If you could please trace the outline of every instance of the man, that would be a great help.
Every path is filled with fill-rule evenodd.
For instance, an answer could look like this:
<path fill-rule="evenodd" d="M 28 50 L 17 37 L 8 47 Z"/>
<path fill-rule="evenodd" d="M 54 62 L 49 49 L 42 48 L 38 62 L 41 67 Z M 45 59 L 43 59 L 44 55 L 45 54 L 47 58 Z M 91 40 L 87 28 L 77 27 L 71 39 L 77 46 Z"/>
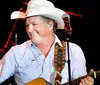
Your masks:
<path fill-rule="evenodd" d="M 63 47 L 62 43 L 54 32 L 55 30 L 60 29 L 64 29 L 64 22 L 62 18 L 63 14 L 67 14 L 65 15 L 69 18 L 69 15 L 64 12 L 64 11 L 55 7 L 54 6 L 50 1 L 44 0 L 30 0 L 27 8 L 26 13 L 21 13 L 23 12 L 16 11 L 11 14 L 11 19 L 23 18 L 25 19 L 26 31 L 30 39 L 23 43 L 22 44 L 11 47 L 11 48 L 4 56 L 0 62 L 0 83 L 4 82 L 5 80 L 14 75 L 15 81 L 18 85 L 25 85 L 25 84 L 35 80 L 35 79 L 42 78 L 46 80 L 48 82 L 54 85 L 56 82 L 60 84 L 63 84 L 69 81 L 68 70 L 68 63 L 66 62 L 63 69 L 62 69 L 61 73 L 55 69 L 54 61 L 58 61 L 54 59 L 55 55 L 55 46 L 57 42 L 60 47 Z M 70 51 L 70 55 L 71 65 L 70 63 L 71 69 L 71 79 L 75 79 L 85 75 L 87 74 L 86 69 L 86 63 L 84 55 L 81 49 L 78 45 L 75 44 L 70 42 L 69 45 Z M 88 76 L 84 78 L 79 82 L 79 85 L 93 85 L 94 81 L 92 77 Z M 61 75 L 61 81 L 55 81 L 57 76 L 56 77 L 57 73 L 60 75 Z M 65 55 L 66 60 L 68 59 L 67 48 L 66 49 L 66 57 Z M 35 81 L 35 84 L 31 84 L 33 85 L 37 85 Z M 38 84 L 41 85 L 41 83 Z M 67 46 L 67 41 L 66 44 Z"/>

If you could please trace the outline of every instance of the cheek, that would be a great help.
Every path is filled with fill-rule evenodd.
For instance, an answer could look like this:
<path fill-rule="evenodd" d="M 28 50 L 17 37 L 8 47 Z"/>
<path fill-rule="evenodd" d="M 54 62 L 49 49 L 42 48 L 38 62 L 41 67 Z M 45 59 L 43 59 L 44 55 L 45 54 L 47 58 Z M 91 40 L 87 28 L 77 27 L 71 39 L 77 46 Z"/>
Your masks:
<path fill-rule="evenodd" d="M 41 31 L 41 28 L 37 28 L 34 30 Z"/>
<path fill-rule="evenodd" d="M 42 26 L 38 26 L 40 27 L 35 27 L 37 28 L 33 29 L 39 33 L 42 33 L 44 29 Z"/>
<path fill-rule="evenodd" d="M 42 25 L 34 29 L 38 32 L 38 33 L 44 35 L 49 33 L 49 31 L 50 27 L 49 29 L 47 25 Z"/>

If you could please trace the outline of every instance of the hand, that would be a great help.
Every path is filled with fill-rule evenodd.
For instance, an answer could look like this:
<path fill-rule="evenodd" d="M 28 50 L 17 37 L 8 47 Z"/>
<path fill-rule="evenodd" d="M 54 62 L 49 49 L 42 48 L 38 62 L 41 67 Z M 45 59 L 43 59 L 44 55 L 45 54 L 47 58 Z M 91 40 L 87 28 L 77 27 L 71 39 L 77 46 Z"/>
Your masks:
<path fill-rule="evenodd" d="M 94 83 L 94 79 L 90 76 L 88 76 L 86 77 L 80 80 L 82 81 L 78 84 L 81 85 L 93 85 Z M 93 68 L 92 70 L 91 68 L 90 73 L 93 72 Z"/>

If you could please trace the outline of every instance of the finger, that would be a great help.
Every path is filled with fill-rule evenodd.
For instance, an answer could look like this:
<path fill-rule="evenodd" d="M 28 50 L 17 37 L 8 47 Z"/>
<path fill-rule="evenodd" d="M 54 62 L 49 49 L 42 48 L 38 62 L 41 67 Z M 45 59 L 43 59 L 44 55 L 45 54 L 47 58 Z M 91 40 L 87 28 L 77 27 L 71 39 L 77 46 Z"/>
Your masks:
<path fill-rule="evenodd" d="M 85 84 L 86 85 L 90 85 L 90 83 L 88 79 L 87 78 L 87 77 L 83 79 Z"/>
<path fill-rule="evenodd" d="M 87 77 L 83 79 L 83 85 L 93 85 L 94 83 L 94 81 L 92 77 L 88 76 Z"/>
<path fill-rule="evenodd" d="M 79 84 L 80 85 L 82 85 L 81 81 Z"/>
<path fill-rule="evenodd" d="M 87 75 L 87 80 L 92 84 L 94 84 L 94 79 L 92 77 L 88 76 Z"/>
<path fill-rule="evenodd" d="M 85 78 L 80 80 L 82 81 L 81 82 L 80 81 L 81 85 L 86 85 L 85 80 Z"/>

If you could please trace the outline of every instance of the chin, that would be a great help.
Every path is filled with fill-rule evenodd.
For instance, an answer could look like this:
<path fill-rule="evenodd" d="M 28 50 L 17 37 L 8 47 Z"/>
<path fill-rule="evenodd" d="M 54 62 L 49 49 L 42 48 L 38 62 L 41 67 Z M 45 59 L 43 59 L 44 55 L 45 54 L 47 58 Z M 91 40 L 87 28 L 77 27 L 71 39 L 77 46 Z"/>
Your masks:
<path fill-rule="evenodd" d="M 33 39 L 32 39 L 30 40 L 34 43 L 38 43 L 36 44 L 40 43 L 40 40 L 35 39 L 37 40 Z"/>

